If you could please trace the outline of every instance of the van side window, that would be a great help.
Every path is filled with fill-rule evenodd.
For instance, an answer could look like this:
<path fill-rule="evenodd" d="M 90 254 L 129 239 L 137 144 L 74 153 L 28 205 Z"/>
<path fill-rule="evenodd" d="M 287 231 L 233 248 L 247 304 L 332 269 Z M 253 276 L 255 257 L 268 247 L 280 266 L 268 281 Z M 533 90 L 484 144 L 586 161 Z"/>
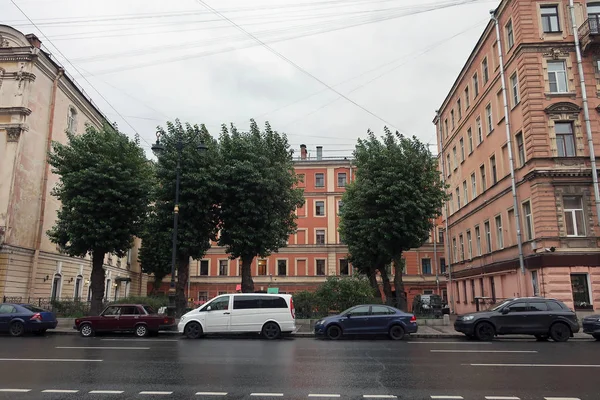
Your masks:
<path fill-rule="evenodd" d="M 564 311 L 563 307 L 558 303 L 554 301 L 550 301 L 546 303 L 550 311 Z"/>
<path fill-rule="evenodd" d="M 225 296 L 214 300 L 210 303 L 211 309 L 212 310 L 226 310 L 228 309 L 229 301 L 229 297 L 231 296 Z"/>
<path fill-rule="evenodd" d="M 233 308 L 236 309 L 256 309 L 260 308 L 259 303 L 259 296 L 234 296 L 234 303 Z"/>
<path fill-rule="evenodd" d="M 284 298 L 277 296 L 262 296 L 261 299 L 262 301 L 261 308 L 287 308 L 287 304 Z"/>

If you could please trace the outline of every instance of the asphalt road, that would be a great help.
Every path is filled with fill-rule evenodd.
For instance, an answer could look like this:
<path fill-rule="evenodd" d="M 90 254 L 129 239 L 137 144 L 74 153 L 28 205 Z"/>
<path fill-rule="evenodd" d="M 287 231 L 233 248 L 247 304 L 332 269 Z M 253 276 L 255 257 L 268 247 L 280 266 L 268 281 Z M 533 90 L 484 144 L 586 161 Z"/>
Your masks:
<path fill-rule="evenodd" d="M 488 343 L 416 339 L 401 341 L 353 339 L 335 342 L 310 339 L 286 339 L 272 342 L 249 338 L 207 338 L 195 341 L 171 337 L 139 339 L 129 336 L 115 336 L 86 339 L 76 336 L 19 337 L 0 337 L 0 399 L 162 399 L 296 399 L 323 398 L 366 399 L 371 398 L 485 400 L 541 400 L 553 398 L 591 400 L 600 400 L 600 342 L 578 341 L 563 343 L 526 341 L 499 341 Z"/>

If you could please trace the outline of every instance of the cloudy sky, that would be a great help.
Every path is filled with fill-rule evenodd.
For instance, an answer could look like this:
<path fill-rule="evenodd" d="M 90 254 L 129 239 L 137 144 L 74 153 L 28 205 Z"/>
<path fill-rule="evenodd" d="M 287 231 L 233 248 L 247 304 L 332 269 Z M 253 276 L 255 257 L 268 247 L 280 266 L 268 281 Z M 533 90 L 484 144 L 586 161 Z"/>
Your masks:
<path fill-rule="evenodd" d="M 33 26 L 10 0 L 0 0 L 0 23 L 10 25 L 25 33 L 36 33 L 50 51 L 76 79 L 106 115 L 128 134 L 139 133 L 146 148 L 155 140 L 155 127 L 174 117 L 192 123 L 203 123 L 217 136 L 220 124 L 233 122 L 242 130 L 247 129 L 250 117 L 262 124 L 268 120 L 275 129 L 286 133 L 292 146 L 307 145 L 313 155 L 318 144 L 324 147 L 324 156 L 350 155 L 357 137 L 364 137 L 368 128 L 380 133 L 384 125 L 418 137 L 425 142 L 435 143 L 435 131 L 431 121 L 489 19 L 489 10 L 497 6 L 499 0 L 64 0 L 13 0 L 38 27 Z"/>

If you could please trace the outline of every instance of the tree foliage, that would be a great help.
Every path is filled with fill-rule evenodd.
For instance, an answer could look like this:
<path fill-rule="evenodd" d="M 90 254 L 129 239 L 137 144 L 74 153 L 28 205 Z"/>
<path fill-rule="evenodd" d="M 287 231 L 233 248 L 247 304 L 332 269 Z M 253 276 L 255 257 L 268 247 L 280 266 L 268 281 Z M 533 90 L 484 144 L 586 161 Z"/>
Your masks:
<path fill-rule="evenodd" d="M 92 296 L 91 313 L 99 313 L 105 291 L 105 274 L 103 268 L 104 257 L 108 253 L 113 253 L 122 258 L 131 247 L 134 236 L 139 235 L 149 199 L 151 168 L 142 149 L 133 141 L 106 123 L 100 130 L 88 125 L 84 134 L 77 136 L 67 131 L 68 144 L 54 142 L 48 160 L 53 172 L 61 178 L 51 193 L 61 201 L 57 220 L 52 229 L 47 232 L 51 241 L 58 244 L 70 256 L 83 257 L 88 254 L 92 255 L 92 269 L 91 284 Z"/>
<path fill-rule="evenodd" d="M 304 203 L 302 189 L 294 188 L 298 181 L 294 169 L 292 155 L 286 136 L 274 131 L 267 121 L 262 132 L 255 121 L 251 120 L 250 132 L 240 132 L 232 125 L 230 129 L 223 125 L 220 139 L 222 162 L 219 177 L 222 188 L 220 206 L 220 230 L 219 245 L 224 246 L 231 258 L 242 258 L 242 292 L 254 292 L 254 286 L 251 274 L 251 264 L 256 256 L 265 257 L 285 246 L 290 234 L 295 233 L 296 227 L 294 210 Z"/>
<path fill-rule="evenodd" d="M 164 148 L 163 152 L 157 156 L 156 169 L 156 183 L 153 190 L 152 203 L 142 237 L 142 247 L 140 251 L 140 261 L 144 272 L 152 273 L 158 282 L 171 271 L 173 227 L 173 216 L 175 201 L 178 147 L 181 143 L 180 178 L 180 190 L 176 261 L 177 275 L 177 315 L 181 314 L 186 305 L 185 291 L 189 277 L 189 259 L 201 259 L 210 247 L 210 240 L 215 239 L 219 217 L 219 202 L 221 187 L 218 176 L 220 167 L 218 142 L 212 138 L 205 126 L 183 124 L 177 120 L 167 123 L 166 130 L 159 127 L 160 141 Z M 202 153 L 198 151 L 198 146 L 202 141 L 208 149 Z"/>
<path fill-rule="evenodd" d="M 356 181 L 349 185 L 344 196 L 341 217 L 340 229 L 351 255 L 363 270 L 375 267 L 382 275 L 385 291 L 386 287 L 387 272 L 381 271 L 393 261 L 395 271 L 394 283 L 396 294 L 397 307 L 406 310 L 406 301 L 402 279 L 402 253 L 412 248 L 418 248 L 426 242 L 433 227 L 433 220 L 438 217 L 446 196 L 441 178 L 437 168 L 437 163 L 426 145 L 420 142 L 416 137 L 408 138 L 384 128 L 384 135 L 379 140 L 370 130 L 366 139 L 358 141 L 355 151 Z"/>

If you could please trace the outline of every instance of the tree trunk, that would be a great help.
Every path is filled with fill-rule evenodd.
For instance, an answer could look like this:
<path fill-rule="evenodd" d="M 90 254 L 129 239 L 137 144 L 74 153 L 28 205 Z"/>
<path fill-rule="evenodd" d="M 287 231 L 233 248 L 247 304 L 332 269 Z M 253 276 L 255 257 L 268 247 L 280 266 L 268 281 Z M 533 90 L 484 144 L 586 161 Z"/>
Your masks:
<path fill-rule="evenodd" d="M 383 289 L 385 297 L 385 304 L 391 305 L 393 303 L 391 286 L 387 270 L 387 268 L 383 267 L 379 269 L 379 271 L 381 275 L 383 283 Z"/>
<path fill-rule="evenodd" d="M 407 301 L 404 288 L 403 277 L 404 260 L 402 259 L 401 255 L 394 259 L 394 265 L 395 271 L 394 284 L 396 295 L 396 307 L 403 311 L 407 311 Z"/>
<path fill-rule="evenodd" d="M 252 277 L 251 270 L 251 266 L 255 256 L 242 256 L 242 269 L 241 273 L 242 277 L 241 285 L 242 293 L 254 293 L 254 283 Z"/>
<path fill-rule="evenodd" d="M 177 271 L 176 294 L 176 316 L 180 316 L 184 314 L 187 304 L 187 300 L 185 290 L 186 290 L 189 277 L 189 255 L 185 254 L 186 255 L 181 255 L 177 261 Z"/>
<path fill-rule="evenodd" d="M 377 272 L 375 268 L 371 266 L 366 272 L 367 276 L 372 287 L 374 291 L 374 296 L 378 298 L 382 298 L 382 296 L 377 279 Z"/>
<path fill-rule="evenodd" d="M 103 268 L 103 263 L 106 252 L 102 250 L 97 249 L 92 252 L 92 268 L 90 288 L 92 291 L 92 297 L 90 311 L 90 315 L 99 315 L 103 308 L 103 300 L 105 293 L 105 271 Z"/>

